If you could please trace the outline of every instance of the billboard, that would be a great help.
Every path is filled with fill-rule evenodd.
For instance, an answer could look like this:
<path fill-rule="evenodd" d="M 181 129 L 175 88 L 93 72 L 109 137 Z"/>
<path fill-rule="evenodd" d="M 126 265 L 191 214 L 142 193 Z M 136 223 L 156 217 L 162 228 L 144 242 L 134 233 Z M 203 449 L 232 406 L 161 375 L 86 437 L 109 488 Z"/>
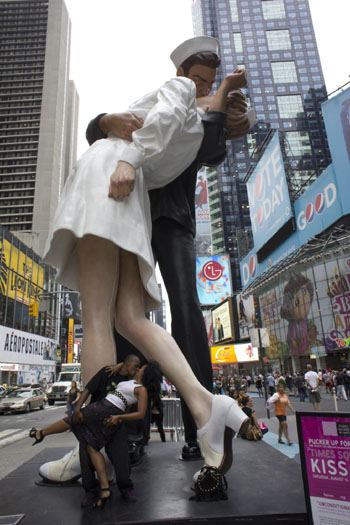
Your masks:
<path fill-rule="evenodd" d="M 293 216 L 284 166 L 279 140 L 279 135 L 276 131 L 265 151 L 253 172 L 247 184 L 247 188 L 254 245 L 256 251 L 266 244 Z"/>
<path fill-rule="evenodd" d="M 345 256 L 335 260 L 320 263 L 302 272 L 298 271 L 290 272 L 289 276 L 264 292 L 259 298 L 262 326 L 268 330 L 270 337 L 270 345 L 266 350 L 266 355 L 270 360 L 290 355 L 294 356 L 303 355 L 316 357 L 324 355 L 338 349 L 345 349 L 346 353 L 349 347 L 344 345 L 350 337 L 350 257 Z"/>
<path fill-rule="evenodd" d="M 241 294 L 236 297 L 237 306 L 238 324 L 239 330 L 238 339 L 244 339 L 249 338 L 249 330 L 255 327 L 255 317 L 254 300 L 252 294 L 247 298 L 243 298 Z"/>
<path fill-rule="evenodd" d="M 350 213 L 350 201 L 347 197 L 349 191 L 350 171 L 350 87 L 322 104 L 322 111 L 327 133 L 328 142 L 330 149 L 334 167 L 337 176 L 337 180 L 340 194 L 343 197 L 342 202 L 344 214 Z"/>
<path fill-rule="evenodd" d="M 81 320 L 81 312 L 80 297 L 78 293 L 70 292 L 66 291 L 63 295 L 63 307 L 62 318 L 72 318 L 76 320 Z"/>
<path fill-rule="evenodd" d="M 1 262 L 1 294 L 6 295 L 10 298 L 28 305 L 32 301 L 40 296 L 43 290 L 44 276 L 44 269 L 36 262 L 28 256 L 5 239 L 0 240 Z"/>
<path fill-rule="evenodd" d="M 230 270 L 230 260 L 228 255 L 215 255 L 208 257 L 196 257 L 197 290 L 199 299 L 201 305 L 212 305 L 219 304 L 232 294 L 232 290 Z"/>
<path fill-rule="evenodd" d="M 211 347 L 211 360 L 213 364 L 230 364 L 237 363 L 236 356 L 234 352 L 234 345 L 226 345 L 224 346 L 215 346 Z"/>
<path fill-rule="evenodd" d="M 228 299 L 218 306 L 213 309 L 212 312 L 213 339 L 214 344 L 221 341 L 229 339 L 235 339 L 235 337 L 231 299 Z"/>
<path fill-rule="evenodd" d="M 205 167 L 198 173 L 195 191 L 195 206 L 196 228 L 196 235 L 195 239 L 196 247 L 196 253 L 201 256 L 209 255 L 212 253 L 211 240 L 211 231 L 210 216 L 208 200 L 208 193 Z"/>
<path fill-rule="evenodd" d="M 238 363 L 245 363 L 259 360 L 259 357 L 258 348 L 254 347 L 249 343 L 245 344 L 236 344 L 234 345 L 234 349 Z"/>
<path fill-rule="evenodd" d="M 54 364 L 55 358 L 55 352 L 57 345 L 57 341 L 37 335 L 25 332 L 8 327 L 0 326 L 0 362 L 7 363 L 29 364 L 32 365 Z"/>
<path fill-rule="evenodd" d="M 212 315 L 211 310 L 202 310 L 202 312 L 206 328 L 208 339 L 208 343 L 210 348 L 213 344 L 213 330 Z"/>
<path fill-rule="evenodd" d="M 315 413 L 297 412 L 297 423 L 304 488 L 307 509 L 310 525 L 328 525 L 332 523 L 339 525 L 350 524 L 350 493 L 349 489 L 350 473 L 350 419 L 349 414 L 331 413 Z"/>
<path fill-rule="evenodd" d="M 305 192 L 301 197 L 295 201 L 294 206 L 297 229 L 271 253 L 269 257 L 259 263 L 257 258 L 255 246 L 241 262 L 240 265 L 242 286 L 245 288 L 266 271 L 293 253 L 301 246 L 333 224 L 344 215 L 343 200 L 346 200 L 346 194 L 341 196 L 338 186 L 339 177 L 336 177 L 331 164 L 321 175 Z"/>
<path fill-rule="evenodd" d="M 227 364 L 244 363 L 251 362 L 259 360 L 258 349 L 256 348 L 252 348 L 251 343 L 246 344 L 224 345 L 211 347 L 211 360 L 213 364 Z"/>
<path fill-rule="evenodd" d="M 322 110 L 326 128 L 329 145 L 333 161 L 294 204 L 297 230 L 293 233 L 272 252 L 269 257 L 259 264 L 256 253 L 261 246 L 261 239 L 254 240 L 255 247 L 241 262 L 241 279 L 243 288 L 248 286 L 265 271 L 296 251 L 301 246 L 336 222 L 341 217 L 350 213 L 350 199 L 348 199 L 350 178 L 350 88 L 322 104 Z M 256 191 L 263 193 L 258 183 Z M 265 242 L 269 240 L 267 236 Z"/>

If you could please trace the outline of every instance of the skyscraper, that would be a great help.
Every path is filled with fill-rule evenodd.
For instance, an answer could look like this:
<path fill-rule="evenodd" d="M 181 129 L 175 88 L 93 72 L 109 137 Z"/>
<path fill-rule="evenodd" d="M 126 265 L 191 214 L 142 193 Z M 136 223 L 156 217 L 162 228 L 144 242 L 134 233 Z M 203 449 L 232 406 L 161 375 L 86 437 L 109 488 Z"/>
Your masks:
<path fill-rule="evenodd" d="M 193 23 L 195 35 L 208 35 L 219 39 L 222 62 L 218 73 L 217 84 L 236 68 L 246 68 L 248 81 L 246 93 L 249 102 L 254 108 L 259 122 L 245 138 L 230 143 L 227 159 L 216 171 L 210 170 L 208 180 L 208 192 L 211 215 L 213 248 L 214 252 L 225 251 L 230 254 L 233 289 L 240 289 L 239 259 L 248 251 L 251 234 L 248 199 L 244 182 L 255 165 L 259 151 L 272 130 L 279 130 L 292 200 L 301 194 L 309 184 L 331 161 L 319 103 L 327 96 L 309 7 L 308 0 L 192 0 Z"/>
<path fill-rule="evenodd" d="M 6 229 L 11 231 L 37 253 L 42 255 L 48 232 L 65 178 L 75 156 L 78 102 L 77 94 L 73 84 L 69 84 L 70 20 L 63 0 L 0 0 L 0 159 L 0 224 Z"/>

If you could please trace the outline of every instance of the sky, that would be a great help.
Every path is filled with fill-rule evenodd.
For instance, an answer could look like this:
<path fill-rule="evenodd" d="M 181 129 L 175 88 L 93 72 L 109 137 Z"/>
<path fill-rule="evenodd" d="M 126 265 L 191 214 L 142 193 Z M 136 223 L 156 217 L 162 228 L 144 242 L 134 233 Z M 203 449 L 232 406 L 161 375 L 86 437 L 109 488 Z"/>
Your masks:
<path fill-rule="evenodd" d="M 75 81 L 80 100 L 78 155 L 82 154 L 87 145 L 84 136 L 86 126 L 91 118 L 102 112 L 113 112 L 124 111 L 131 102 L 160 85 L 166 80 L 174 75 L 174 68 L 169 58 L 170 52 L 182 41 L 193 36 L 191 12 L 191 0 L 65 0 L 72 24 L 71 59 L 70 78 Z M 348 24 L 350 17 L 350 0 L 309 0 L 319 51 L 327 88 L 329 93 L 350 80 L 350 63 L 347 52 L 349 48 Z"/>
<path fill-rule="evenodd" d="M 170 53 L 179 43 L 193 36 L 191 9 L 191 0 L 65 0 L 72 26 L 70 77 L 75 83 L 80 98 L 78 144 L 78 157 L 86 150 L 85 130 L 89 121 L 101 112 L 124 112 L 129 104 L 148 92 L 158 87 L 166 80 L 174 75 L 175 70 L 169 58 Z M 309 0 L 322 66 L 328 93 L 333 91 L 350 80 L 349 39 L 350 0 Z M 167 304 L 167 327 L 169 330 L 169 308 Z"/>

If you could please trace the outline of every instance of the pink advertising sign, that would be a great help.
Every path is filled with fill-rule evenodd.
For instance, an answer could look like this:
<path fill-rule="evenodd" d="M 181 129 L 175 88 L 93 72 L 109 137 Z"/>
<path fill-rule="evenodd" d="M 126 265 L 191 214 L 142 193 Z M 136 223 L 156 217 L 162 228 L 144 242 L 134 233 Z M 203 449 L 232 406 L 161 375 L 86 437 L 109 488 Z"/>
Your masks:
<path fill-rule="evenodd" d="M 350 414 L 340 413 L 301 413 L 297 412 L 297 419 L 302 469 L 303 473 L 305 494 L 310 520 L 314 525 L 350 525 Z"/>

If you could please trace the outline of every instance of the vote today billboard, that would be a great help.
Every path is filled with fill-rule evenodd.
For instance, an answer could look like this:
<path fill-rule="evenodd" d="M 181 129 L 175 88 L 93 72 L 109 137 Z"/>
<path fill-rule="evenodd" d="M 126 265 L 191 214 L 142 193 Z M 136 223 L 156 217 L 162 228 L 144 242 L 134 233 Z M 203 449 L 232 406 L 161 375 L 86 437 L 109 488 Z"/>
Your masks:
<path fill-rule="evenodd" d="M 302 195 L 294 202 L 294 211 L 297 229 L 286 239 L 264 260 L 258 263 L 257 252 L 261 246 L 262 241 L 259 236 L 256 243 L 254 236 L 254 247 L 240 263 L 241 277 L 243 289 L 250 285 L 253 281 L 267 270 L 285 259 L 313 237 L 328 228 L 343 216 L 350 213 L 350 199 L 348 198 L 350 182 L 350 88 L 341 93 L 322 104 L 322 109 L 331 153 L 333 161 Z M 262 229 L 266 236 L 265 243 L 270 239 L 268 230 Z"/>
<path fill-rule="evenodd" d="M 350 413 L 302 412 L 297 412 L 297 422 L 300 450 L 300 454 L 306 503 L 310 525 L 349 525 L 350 521 Z"/>
<path fill-rule="evenodd" d="M 275 132 L 259 162 L 253 172 L 247 184 L 247 188 L 253 237 L 255 250 L 257 251 L 269 241 L 293 216 L 284 166 L 279 140 L 279 133 Z"/>

